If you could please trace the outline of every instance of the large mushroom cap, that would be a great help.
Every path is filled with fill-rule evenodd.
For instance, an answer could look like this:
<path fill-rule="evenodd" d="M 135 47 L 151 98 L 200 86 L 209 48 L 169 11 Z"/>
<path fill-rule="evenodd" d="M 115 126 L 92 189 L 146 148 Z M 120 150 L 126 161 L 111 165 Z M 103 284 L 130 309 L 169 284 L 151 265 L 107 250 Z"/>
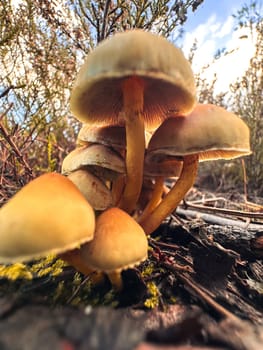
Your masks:
<path fill-rule="evenodd" d="M 185 117 L 172 117 L 166 120 L 162 124 L 153 135 L 149 143 L 148 150 L 148 158 L 162 158 L 168 155 L 175 156 L 182 156 L 194 154 L 198 154 L 201 161 L 220 159 L 230 159 L 250 154 L 250 144 L 249 129 L 242 119 L 236 115 L 218 106 L 210 104 L 198 104 L 192 112 L 192 113 Z"/>
<path fill-rule="evenodd" d="M 6 204 L 0 209 L 0 261 L 6 263 L 29 260 L 38 257 L 43 256 L 49 253 L 61 253 L 77 247 L 82 243 L 87 242 L 93 238 L 95 226 L 95 216 L 92 208 L 74 184 L 68 179 L 60 174 L 52 173 L 48 173 L 37 178 L 26 185 Z"/>
<path fill-rule="evenodd" d="M 144 117 L 147 124 L 156 123 L 156 119 L 160 121 L 167 117 L 167 113 L 186 113 L 191 111 L 195 103 L 195 81 L 190 65 L 184 56 L 181 50 L 162 37 L 140 30 L 132 30 L 123 33 L 119 33 L 104 41 L 89 54 L 84 64 L 80 70 L 71 95 L 71 108 L 74 115 L 83 122 L 108 122 L 117 124 L 123 121 L 120 113 L 123 109 L 122 90 L 123 80 L 129 77 L 138 76 L 144 83 Z"/>
<path fill-rule="evenodd" d="M 140 225 L 130 216 L 119 208 L 110 208 L 101 214 L 98 218 L 96 223 L 96 227 L 93 240 L 82 247 L 80 251 L 82 257 L 92 269 L 99 271 L 110 272 L 123 270 L 136 265 L 147 258 L 148 244 L 146 236 Z"/>

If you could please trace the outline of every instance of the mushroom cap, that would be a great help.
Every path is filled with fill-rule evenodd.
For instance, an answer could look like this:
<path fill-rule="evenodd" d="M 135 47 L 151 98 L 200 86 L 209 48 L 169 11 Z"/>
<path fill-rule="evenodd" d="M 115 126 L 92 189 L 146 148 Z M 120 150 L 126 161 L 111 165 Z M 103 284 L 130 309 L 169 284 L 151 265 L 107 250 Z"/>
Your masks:
<path fill-rule="evenodd" d="M 93 143 L 97 143 L 105 146 L 109 146 L 116 150 L 121 151 L 126 149 L 126 131 L 125 126 L 119 125 L 115 125 L 97 126 L 88 124 L 84 124 L 80 130 L 77 139 L 77 145 L 80 146 L 89 145 Z M 152 135 L 152 132 L 148 130 L 145 130 L 145 135 L 146 147 Z"/>
<path fill-rule="evenodd" d="M 106 273 L 123 270 L 135 266 L 147 258 L 148 248 L 148 242 L 145 234 L 142 228 L 134 219 L 121 209 L 115 207 L 106 210 L 99 216 L 96 223 L 96 227 L 94 235 L 94 239 L 81 247 L 80 252 L 82 257 L 92 269 Z"/>
<path fill-rule="evenodd" d="M 127 77 L 137 76 L 142 80 L 144 87 L 144 118 L 147 126 L 153 124 L 155 125 L 167 117 L 167 113 L 182 114 L 190 112 L 193 108 L 196 100 L 195 95 L 195 80 L 190 64 L 183 55 L 182 51 L 164 38 L 148 32 L 136 29 L 116 34 L 100 43 L 94 50 L 89 53 L 78 75 L 73 88 L 70 101 L 72 113 L 82 122 L 120 124 L 123 120 L 123 116 L 119 113 L 123 110 L 122 88 L 123 82 Z"/>
<path fill-rule="evenodd" d="M 156 130 L 151 139 L 148 146 L 148 158 L 159 160 L 167 158 L 167 156 L 173 156 L 182 157 L 186 155 L 199 154 L 199 160 L 203 161 L 219 159 L 230 159 L 251 154 L 249 129 L 243 120 L 238 116 L 218 106 L 210 104 L 198 104 L 190 114 L 184 117 L 173 117 L 166 119 L 160 127 Z"/>
<path fill-rule="evenodd" d="M 168 159 L 162 159 L 159 161 L 154 159 L 154 157 L 148 156 L 147 152 L 146 155 L 144 165 L 144 177 L 147 178 L 163 177 L 165 178 L 174 177 L 178 177 L 180 174 L 182 170 L 183 164 L 183 162 L 177 159 L 172 159 L 168 157 Z"/>
<path fill-rule="evenodd" d="M 117 125 L 97 126 L 92 125 L 88 124 L 84 124 L 80 130 L 77 139 L 77 144 L 82 145 L 93 143 L 96 143 L 104 145 L 113 147 L 115 149 L 121 149 L 119 150 L 125 149 L 126 145 L 126 131 L 124 126 Z"/>
<path fill-rule="evenodd" d="M 52 173 L 47 173 L 33 180 L 26 185 L 9 200 L 0 210 L 0 262 L 7 263 L 18 261 L 24 261 L 43 256 L 49 253 L 61 253 L 78 247 L 83 243 L 87 242 L 93 238 L 95 226 L 95 216 L 92 208 L 78 189 L 70 180 L 60 174 Z"/>
<path fill-rule="evenodd" d="M 103 145 L 97 144 L 91 144 L 93 145 L 83 146 L 75 149 L 68 154 L 64 159 L 62 165 L 62 173 L 67 174 L 71 172 L 86 166 L 95 166 L 109 169 L 115 172 L 120 173 L 125 173 L 125 162 L 123 158 L 115 151 L 109 147 Z"/>
<path fill-rule="evenodd" d="M 96 210 L 104 210 L 109 207 L 113 205 L 113 200 L 111 192 L 103 182 L 96 176 L 83 169 L 79 169 L 69 174 L 68 177 L 78 188 L 92 207 Z"/>

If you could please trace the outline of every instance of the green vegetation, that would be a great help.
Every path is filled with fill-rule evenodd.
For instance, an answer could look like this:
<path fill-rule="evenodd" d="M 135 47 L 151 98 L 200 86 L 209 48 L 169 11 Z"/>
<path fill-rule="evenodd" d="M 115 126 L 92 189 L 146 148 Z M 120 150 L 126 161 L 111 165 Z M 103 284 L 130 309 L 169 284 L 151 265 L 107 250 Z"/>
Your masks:
<path fill-rule="evenodd" d="M 228 91 L 218 94 L 214 93 L 214 87 L 217 77 L 212 82 L 208 82 L 199 75 L 196 77 L 199 94 L 199 100 L 203 103 L 212 103 L 220 105 L 231 111 L 240 115 L 245 121 L 250 128 L 251 136 L 251 148 L 254 154 L 241 160 L 237 160 L 230 162 L 218 161 L 201 164 L 200 169 L 200 181 L 201 185 L 206 185 L 205 182 L 209 182 L 212 189 L 219 188 L 223 191 L 227 191 L 231 189 L 235 189 L 243 191 L 244 181 L 247 182 L 247 187 L 248 195 L 252 195 L 263 196 L 263 101 L 262 97 L 263 85 L 263 18 L 260 6 L 257 2 L 253 2 L 249 5 L 244 5 L 237 13 L 233 15 L 236 21 L 236 29 L 242 28 L 246 28 L 252 33 L 256 48 L 254 55 L 250 61 L 250 65 L 244 75 L 239 77 L 235 83 L 230 86 Z M 218 55 L 214 60 L 222 60 L 222 55 Z M 223 55 L 231 55 L 231 53 L 225 52 Z"/>

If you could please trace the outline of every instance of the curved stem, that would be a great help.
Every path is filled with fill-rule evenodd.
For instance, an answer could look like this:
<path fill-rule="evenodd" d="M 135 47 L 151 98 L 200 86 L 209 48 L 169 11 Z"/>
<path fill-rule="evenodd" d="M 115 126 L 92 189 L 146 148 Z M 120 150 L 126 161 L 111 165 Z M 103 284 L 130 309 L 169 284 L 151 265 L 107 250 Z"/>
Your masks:
<path fill-rule="evenodd" d="M 143 176 L 145 145 L 145 140 L 144 121 L 142 112 L 143 110 L 144 88 L 141 79 L 134 77 L 132 77 L 125 80 L 123 84 L 123 110 L 125 119 L 126 135 L 126 183 L 119 207 L 129 213 L 133 211 L 138 200 L 141 191 Z"/>
<path fill-rule="evenodd" d="M 174 186 L 165 197 L 159 205 L 155 208 L 151 214 L 146 217 L 140 224 L 143 228 L 146 234 L 150 234 L 157 229 L 164 219 L 173 212 L 180 202 L 184 197 L 187 192 L 193 185 L 196 177 L 198 166 L 198 155 L 190 155 L 184 157 L 183 169 L 177 181 Z"/>
<path fill-rule="evenodd" d="M 139 224 L 140 223 L 143 222 L 151 213 L 157 206 L 160 202 L 161 201 L 164 189 L 164 179 L 163 177 L 159 177 L 155 179 L 155 183 L 153 191 L 151 197 L 150 201 L 147 204 L 142 213 L 137 220 Z"/>

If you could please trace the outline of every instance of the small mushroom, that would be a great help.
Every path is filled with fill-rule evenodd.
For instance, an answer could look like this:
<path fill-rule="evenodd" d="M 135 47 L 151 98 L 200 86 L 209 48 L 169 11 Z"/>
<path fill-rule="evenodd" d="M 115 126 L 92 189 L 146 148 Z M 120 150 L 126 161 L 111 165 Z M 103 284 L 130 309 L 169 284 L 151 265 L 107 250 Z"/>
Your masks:
<path fill-rule="evenodd" d="M 3 263 L 9 263 L 26 261 L 44 256 L 50 253 L 59 254 L 74 249 L 84 243 L 93 239 L 95 227 L 95 217 L 93 209 L 75 185 L 68 179 L 60 174 L 52 173 L 48 173 L 38 177 L 26 185 L 9 200 L 0 210 L 0 261 Z"/>
<path fill-rule="evenodd" d="M 109 147 L 120 154 L 121 156 L 125 158 L 126 152 L 126 131 L 124 126 L 118 125 L 97 126 L 86 124 L 84 124 L 79 133 L 77 139 L 77 143 L 78 147 L 91 145 L 96 144 L 102 145 L 105 147 Z M 114 204 L 118 205 L 121 199 L 122 195 L 125 185 L 125 173 L 112 180 L 111 189 Z M 146 145 L 148 145 L 149 140 L 152 134 L 150 131 L 146 130 L 145 133 Z M 99 177 L 101 172 L 98 173 L 96 168 L 96 173 Z M 148 172 L 152 170 L 152 168 L 148 169 L 149 167 L 147 165 Z M 94 166 L 92 170 L 94 173 Z"/>
<path fill-rule="evenodd" d="M 145 125 L 156 125 L 166 118 L 168 113 L 178 114 L 191 112 L 195 103 L 195 81 L 190 65 L 183 55 L 182 51 L 170 43 L 165 38 L 140 30 L 132 30 L 117 34 L 99 44 L 88 56 L 79 73 L 72 92 L 70 101 L 73 114 L 80 120 L 87 123 L 116 124 L 124 124 L 126 129 L 126 183 L 120 204 L 121 208 L 128 212 L 132 212 L 139 197 L 142 186 L 145 144 L 145 135 L 144 131 Z"/>
<path fill-rule="evenodd" d="M 91 172 L 96 174 L 104 180 L 111 180 L 112 177 L 115 177 L 119 174 L 125 174 L 125 162 L 123 158 L 115 151 L 109 147 L 99 144 L 92 144 L 88 146 L 83 146 L 75 149 L 68 154 L 64 159 L 62 165 L 62 174 L 68 174 L 76 170 L 83 168 L 89 169 Z"/>
<path fill-rule="evenodd" d="M 147 153 L 146 153 L 144 169 L 144 177 L 147 178 L 152 178 L 165 177 L 163 178 L 177 177 L 180 175 L 182 168 L 183 163 L 181 160 L 169 157 L 166 159 L 164 158 L 160 160 L 158 160 L 153 157 L 149 157 Z M 150 158 L 149 160 L 148 162 L 148 158 Z"/>
<path fill-rule="evenodd" d="M 105 146 L 111 146 L 113 149 L 123 151 L 126 147 L 126 134 L 124 126 L 117 125 L 97 126 L 88 124 L 84 124 L 80 130 L 77 137 L 77 146 L 83 146 L 96 143 L 101 144 Z"/>
<path fill-rule="evenodd" d="M 175 185 L 158 206 L 140 223 L 147 234 L 152 233 L 169 214 L 175 209 L 194 182 L 196 175 L 199 161 L 219 159 L 231 159 L 250 154 L 251 152 L 249 142 L 249 129 L 242 119 L 232 113 L 227 111 L 221 107 L 209 104 L 200 104 L 195 107 L 192 113 L 184 117 L 172 117 L 166 120 L 162 124 L 153 135 L 149 143 L 147 157 L 160 161 L 164 159 L 177 159 L 183 161 L 183 167 L 180 175 Z"/>
<path fill-rule="evenodd" d="M 123 285 L 121 277 L 121 271 L 135 266 L 146 259 L 147 259 L 148 245 L 146 235 L 141 227 L 130 215 L 118 208 L 114 207 L 106 210 L 98 217 L 93 240 L 82 246 L 79 251 L 81 258 L 81 260 L 86 262 L 88 267 L 96 271 L 106 273 L 115 289 L 120 290 L 122 289 Z"/>
<path fill-rule="evenodd" d="M 110 147 L 117 151 L 122 155 L 125 156 L 126 148 L 126 133 L 125 126 L 121 125 L 113 125 L 101 126 L 86 124 L 84 124 L 80 130 L 77 137 L 77 143 L 76 141 L 78 147 L 85 146 L 93 144 L 101 144 L 105 146 Z M 145 130 L 145 136 L 146 146 L 147 146 L 152 134 L 151 130 Z"/>
<path fill-rule="evenodd" d="M 80 169 L 69 173 L 68 177 L 78 188 L 92 207 L 96 210 L 104 210 L 109 207 L 113 205 L 113 201 L 112 194 L 109 188 L 96 176 L 92 174 L 85 169 Z"/>

